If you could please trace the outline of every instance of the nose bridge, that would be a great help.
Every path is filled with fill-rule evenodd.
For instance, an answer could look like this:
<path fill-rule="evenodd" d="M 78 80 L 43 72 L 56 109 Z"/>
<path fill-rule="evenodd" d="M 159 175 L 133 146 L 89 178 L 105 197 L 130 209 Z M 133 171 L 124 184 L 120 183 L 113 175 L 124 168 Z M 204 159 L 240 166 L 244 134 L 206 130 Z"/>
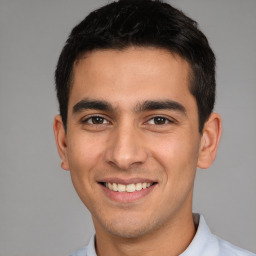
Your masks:
<path fill-rule="evenodd" d="M 109 142 L 107 146 L 106 153 L 106 161 L 117 166 L 118 168 L 123 169 L 129 169 L 132 165 L 137 164 L 141 164 L 147 159 L 147 154 L 143 144 L 143 140 L 140 134 L 139 127 L 138 129 L 134 123 L 128 122 L 123 121 L 118 125 L 114 128 L 109 139 Z"/>

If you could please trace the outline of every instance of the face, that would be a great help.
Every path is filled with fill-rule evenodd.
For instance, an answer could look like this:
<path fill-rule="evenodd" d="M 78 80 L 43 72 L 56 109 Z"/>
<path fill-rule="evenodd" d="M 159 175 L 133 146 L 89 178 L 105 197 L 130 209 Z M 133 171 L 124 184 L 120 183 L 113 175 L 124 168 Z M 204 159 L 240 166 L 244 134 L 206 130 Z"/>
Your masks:
<path fill-rule="evenodd" d="M 103 230 L 122 237 L 138 237 L 152 232 L 162 226 L 170 224 L 181 217 L 191 213 L 193 184 L 200 151 L 201 137 L 198 127 L 198 111 L 196 102 L 189 90 L 189 77 L 190 67 L 188 63 L 180 57 L 162 49 L 148 48 L 131 48 L 122 51 L 114 50 L 95 51 L 88 54 L 74 64 L 73 83 L 69 99 L 68 111 L 67 132 L 63 137 L 63 168 L 70 170 L 72 181 L 77 192 L 83 202 L 91 212 L 96 230 Z"/>

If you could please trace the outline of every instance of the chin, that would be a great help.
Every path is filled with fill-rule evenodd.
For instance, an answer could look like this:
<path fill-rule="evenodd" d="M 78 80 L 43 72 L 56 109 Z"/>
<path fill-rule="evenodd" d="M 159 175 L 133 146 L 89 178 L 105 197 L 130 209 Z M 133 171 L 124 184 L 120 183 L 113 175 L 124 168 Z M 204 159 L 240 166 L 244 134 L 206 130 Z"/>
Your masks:
<path fill-rule="evenodd" d="M 126 238 L 133 239 L 141 237 L 145 235 L 151 231 L 147 228 L 149 227 L 135 227 L 130 226 L 126 228 L 123 225 L 121 228 L 113 227 L 106 228 L 108 232 L 112 234 L 113 236 L 117 236 L 122 238 Z"/>
<path fill-rule="evenodd" d="M 131 218 L 127 218 L 124 220 L 116 220 L 103 223 L 101 223 L 105 230 L 109 233 L 115 236 L 123 238 L 138 238 L 143 236 L 149 233 L 153 230 L 157 228 L 157 223 L 156 223 L 151 220 L 150 223 L 144 221 L 140 219 Z"/>

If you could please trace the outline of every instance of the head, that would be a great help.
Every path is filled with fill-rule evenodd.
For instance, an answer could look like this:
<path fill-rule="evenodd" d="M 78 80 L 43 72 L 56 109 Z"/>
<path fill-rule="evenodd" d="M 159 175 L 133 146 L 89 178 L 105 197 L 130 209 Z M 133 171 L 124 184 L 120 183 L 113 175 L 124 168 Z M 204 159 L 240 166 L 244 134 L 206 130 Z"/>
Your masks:
<path fill-rule="evenodd" d="M 178 10 L 167 4 L 160 1 L 140 0 L 122 0 L 120 1 L 111 3 L 91 13 L 79 24 L 73 29 L 60 55 L 55 74 L 56 87 L 59 104 L 60 113 L 65 127 L 67 126 L 69 95 L 72 87 L 73 65 L 77 61 L 86 53 L 102 49 L 124 49 L 132 46 L 149 47 L 164 49 L 176 54 L 186 60 L 190 65 L 190 72 L 189 76 L 190 80 L 189 89 L 191 93 L 195 98 L 197 103 L 199 119 L 199 131 L 201 134 L 204 124 L 213 110 L 215 99 L 215 56 L 209 45 L 206 36 L 197 28 L 197 23 Z"/>
<path fill-rule="evenodd" d="M 127 238 L 135 238 L 174 224 L 180 228 L 185 225 L 189 215 L 192 219 L 192 199 L 194 179 L 197 167 L 208 168 L 214 160 L 221 131 L 220 119 L 217 114 L 211 113 L 214 103 L 215 85 L 214 74 L 215 58 L 204 35 L 197 28 L 196 23 L 182 13 L 169 5 L 158 1 L 140 0 L 123 0 L 110 4 L 92 13 L 73 29 L 61 54 L 56 71 L 56 85 L 60 108 L 60 116 L 55 117 L 54 128 L 57 146 L 62 160 L 62 168 L 70 171 L 73 184 L 81 199 L 91 212 L 97 233 L 104 233 Z"/>

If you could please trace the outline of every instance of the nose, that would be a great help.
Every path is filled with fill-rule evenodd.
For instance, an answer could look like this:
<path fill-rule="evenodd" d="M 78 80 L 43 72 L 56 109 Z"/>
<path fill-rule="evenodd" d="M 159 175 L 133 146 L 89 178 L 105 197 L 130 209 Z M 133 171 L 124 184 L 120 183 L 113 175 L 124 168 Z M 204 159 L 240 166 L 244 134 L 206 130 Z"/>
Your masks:
<path fill-rule="evenodd" d="M 105 154 L 105 161 L 112 165 L 116 166 L 118 168 L 124 170 L 128 170 L 133 166 L 137 166 L 142 164 L 146 161 L 147 157 L 146 146 L 143 139 L 143 136 L 139 130 L 140 129 L 133 126 L 135 125 L 124 125 L 115 128 L 112 132 L 110 137 L 108 143 Z"/>

